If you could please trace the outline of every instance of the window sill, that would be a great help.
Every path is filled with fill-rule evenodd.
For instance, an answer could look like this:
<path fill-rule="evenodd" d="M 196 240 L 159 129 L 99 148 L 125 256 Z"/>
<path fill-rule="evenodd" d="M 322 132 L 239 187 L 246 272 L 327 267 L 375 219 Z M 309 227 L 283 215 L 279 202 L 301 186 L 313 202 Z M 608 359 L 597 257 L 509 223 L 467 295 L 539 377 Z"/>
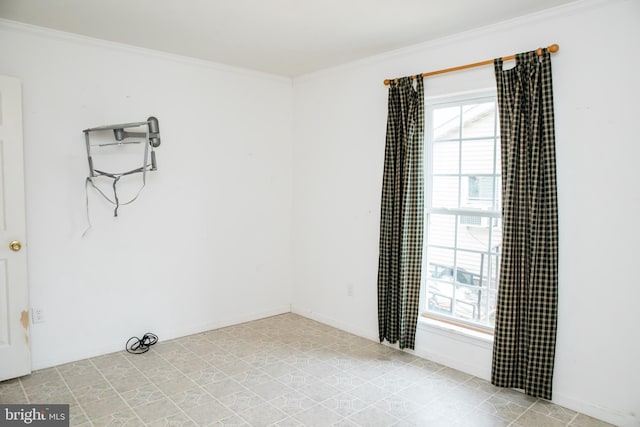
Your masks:
<path fill-rule="evenodd" d="M 456 338 L 463 341 L 476 343 L 485 346 L 492 346 L 494 340 L 492 334 L 478 331 L 435 319 L 424 314 L 420 314 L 418 322 L 418 327 L 422 329 L 431 331 Z"/>

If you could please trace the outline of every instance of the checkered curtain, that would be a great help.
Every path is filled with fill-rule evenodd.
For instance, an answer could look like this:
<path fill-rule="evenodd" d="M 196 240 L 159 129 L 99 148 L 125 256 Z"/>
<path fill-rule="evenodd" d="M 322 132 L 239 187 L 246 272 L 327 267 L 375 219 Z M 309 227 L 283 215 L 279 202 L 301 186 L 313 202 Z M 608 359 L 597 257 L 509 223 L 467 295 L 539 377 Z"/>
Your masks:
<path fill-rule="evenodd" d="M 423 192 L 424 184 L 423 171 L 424 101 L 423 78 L 419 75 L 414 85 L 413 78 L 403 78 L 389 84 L 388 113 L 382 194 L 378 277 L 378 313 L 380 342 L 387 340 L 391 343 L 399 342 L 400 348 L 414 349 L 416 327 L 418 315 L 422 260 L 424 202 Z"/>
<path fill-rule="evenodd" d="M 534 51 L 516 55 L 516 67 L 505 71 L 501 59 L 494 60 L 497 85 L 501 134 L 503 213 L 503 241 L 494 340 L 492 371 L 492 383 L 497 386 L 523 389 L 527 395 L 551 400 L 556 336 L 558 269 L 558 226 L 553 99 L 550 54 L 545 48 L 541 57 Z"/>

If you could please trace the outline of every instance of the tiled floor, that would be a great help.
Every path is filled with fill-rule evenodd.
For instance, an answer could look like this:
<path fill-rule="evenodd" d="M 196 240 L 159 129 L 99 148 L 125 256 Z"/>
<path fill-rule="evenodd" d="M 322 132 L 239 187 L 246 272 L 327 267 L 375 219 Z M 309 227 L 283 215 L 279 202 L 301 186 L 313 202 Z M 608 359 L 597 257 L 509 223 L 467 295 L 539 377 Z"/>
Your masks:
<path fill-rule="evenodd" d="M 474 426 L 605 426 L 609 425 L 570 410 L 509 390 L 496 388 L 485 381 L 293 314 L 286 314 L 156 344 L 144 355 L 133 355 L 121 352 L 38 371 L 23 378 L 0 383 L 0 403 L 70 403 L 72 426 L 324 426 L 442 426 L 451 427 Z"/>

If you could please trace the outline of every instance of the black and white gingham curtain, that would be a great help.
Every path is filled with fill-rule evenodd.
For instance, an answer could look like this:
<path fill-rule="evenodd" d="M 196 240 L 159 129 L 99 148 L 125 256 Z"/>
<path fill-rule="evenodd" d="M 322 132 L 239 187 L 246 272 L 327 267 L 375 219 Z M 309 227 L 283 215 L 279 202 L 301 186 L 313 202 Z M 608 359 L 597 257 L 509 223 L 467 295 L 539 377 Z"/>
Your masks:
<path fill-rule="evenodd" d="M 378 313 L 380 342 L 387 340 L 391 343 L 399 342 L 400 348 L 414 348 L 416 327 L 418 317 L 422 256 L 424 205 L 423 189 L 424 185 L 423 169 L 424 103 L 423 78 L 418 76 L 415 87 L 412 78 L 402 78 L 390 84 L 388 102 L 388 114 L 382 194 L 378 280 Z"/>
<path fill-rule="evenodd" d="M 535 51 L 516 55 L 516 67 L 505 71 L 501 59 L 494 60 L 500 113 L 501 136 L 503 211 L 503 242 L 494 341 L 492 371 L 492 383 L 498 386 L 523 389 L 526 394 L 551 400 L 556 336 L 558 272 L 558 223 L 553 100 L 550 53 L 545 49 L 539 58 Z"/>

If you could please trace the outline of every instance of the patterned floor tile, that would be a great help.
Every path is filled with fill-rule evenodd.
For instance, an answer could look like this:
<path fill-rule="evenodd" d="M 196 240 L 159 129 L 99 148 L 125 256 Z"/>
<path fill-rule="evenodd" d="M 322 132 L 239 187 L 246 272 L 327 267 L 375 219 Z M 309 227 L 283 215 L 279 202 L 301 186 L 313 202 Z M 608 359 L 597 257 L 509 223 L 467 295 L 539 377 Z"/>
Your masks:
<path fill-rule="evenodd" d="M 5 404 L 10 403 L 8 404 L 15 403 L 15 404 L 22 403 L 28 403 L 27 397 L 25 393 L 22 385 L 19 379 L 7 380 L 9 381 L 0 382 L 0 403 Z"/>
<path fill-rule="evenodd" d="M 232 411 L 227 408 L 218 402 L 212 402 L 185 409 L 184 408 L 184 413 L 198 425 L 201 426 L 206 426 L 213 425 L 221 420 L 229 417 L 233 415 Z"/>
<path fill-rule="evenodd" d="M 322 405 L 317 405 L 309 409 L 293 416 L 292 418 L 298 421 L 307 427 L 321 427 L 330 426 L 337 423 L 343 419 L 340 415 Z"/>
<path fill-rule="evenodd" d="M 442 413 L 435 407 L 425 407 L 423 409 L 410 414 L 397 422 L 393 427 L 422 427 L 426 426 L 433 427 L 453 427 L 456 422 L 447 415 Z"/>
<path fill-rule="evenodd" d="M 360 377 L 356 375 L 352 374 L 346 370 L 338 369 L 334 369 L 334 372 L 329 376 L 322 379 L 321 381 L 334 387 L 341 391 L 347 392 L 363 385 L 368 382 Z"/>
<path fill-rule="evenodd" d="M 395 393 L 400 391 L 406 388 L 415 383 L 415 381 L 406 377 L 397 375 L 395 371 L 378 377 L 369 382 L 390 392 Z"/>
<path fill-rule="evenodd" d="M 264 404 L 256 407 L 250 408 L 240 412 L 238 415 L 245 420 L 249 425 L 257 427 L 265 427 L 273 424 L 287 418 L 287 415 L 269 403 Z"/>
<path fill-rule="evenodd" d="M 528 408 L 521 406 L 514 402 L 500 397 L 498 395 L 494 395 L 480 404 L 477 408 L 478 409 L 489 414 L 510 422 L 513 421 L 523 414 Z"/>
<path fill-rule="evenodd" d="M 566 423 L 534 411 L 528 410 L 518 418 L 515 420 L 514 425 L 524 427 L 562 427 L 566 425 Z"/>
<path fill-rule="evenodd" d="M 228 395 L 242 391 L 246 390 L 243 386 L 236 381 L 230 378 L 226 378 L 226 379 L 208 384 L 203 387 L 214 397 L 217 398 L 221 398 Z"/>
<path fill-rule="evenodd" d="M 563 422 L 568 423 L 578 414 L 574 411 L 560 406 L 547 401 L 542 400 L 538 400 L 530 409 L 534 411 L 551 417 Z"/>
<path fill-rule="evenodd" d="M 139 418 L 146 422 L 151 422 L 180 413 L 182 412 L 176 405 L 167 398 L 163 398 L 149 403 L 145 403 L 139 406 L 133 407 L 133 411 L 137 414 Z"/>
<path fill-rule="evenodd" d="M 152 384 L 148 384 L 144 386 L 133 390 L 122 393 L 121 396 L 127 403 L 130 407 L 134 408 L 143 405 L 153 402 L 157 401 L 165 397 L 165 395 L 157 387 Z"/>
<path fill-rule="evenodd" d="M 127 408 L 123 409 L 114 409 L 110 413 L 99 418 L 91 419 L 91 424 L 95 427 L 138 427 L 145 424 L 137 417 L 133 411 Z"/>
<path fill-rule="evenodd" d="M 306 386 L 299 389 L 299 391 L 318 403 L 322 402 L 341 393 L 340 390 L 334 387 L 324 383 L 318 383 L 312 385 Z"/>
<path fill-rule="evenodd" d="M 363 427 L 361 426 L 360 426 L 354 422 L 348 419 L 342 419 L 337 422 L 331 425 L 331 427 Z"/>
<path fill-rule="evenodd" d="M 276 377 L 277 380 L 290 387 L 296 390 L 299 390 L 306 387 L 314 386 L 322 382 L 320 379 L 308 373 L 295 369 L 290 370 L 290 371 L 283 375 Z"/>
<path fill-rule="evenodd" d="M 243 389 L 234 393 L 223 396 L 217 398 L 219 402 L 235 412 L 239 412 L 262 405 L 266 402 L 264 399 L 255 393 L 247 389 Z"/>
<path fill-rule="evenodd" d="M 277 358 L 277 362 L 268 364 L 258 367 L 263 372 L 271 376 L 276 379 L 280 377 L 285 376 L 290 373 L 296 371 L 296 369 L 290 365 L 278 359 Z"/>
<path fill-rule="evenodd" d="M 142 372 L 145 377 L 151 382 L 155 384 L 168 382 L 169 381 L 174 381 L 185 376 L 183 373 L 173 366 L 169 364 L 165 366 L 153 367 L 149 369 L 143 369 Z"/>
<path fill-rule="evenodd" d="M 467 415 L 473 411 L 477 405 L 473 403 L 469 403 L 462 399 L 457 398 L 452 400 L 450 392 L 441 396 L 432 401 L 430 405 L 437 407 L 443 414 L 453 420 Z"/>
<path fill-rule="evenodd" d="M 58 403 L 63 404 L 70 403 L 75 403 L 75 399 L 69 389 L 61 379 L 60 381 L 53 381 L 42 384 L 30 386 L 25 388 L 25 391 L 30 403 Z"/>
<path fill-rule="evenodd" d="M 69 421 L 70 426 L 75 426 L 89 421 L 83 409 L 78 405 L 70 405 L 69 410 Z"/>
<path fill-rule="evenodd" d="M 534 426 L 611 427 L 608 424 L 545 401 L 530 397 L 518 391 L 494 387 L 488 382 L 388 346 L 371 341 L 294 314 L 285 314 L 173 340 L 160 342 L 142 355 L 132 355 L 123 351 L 38 371 L 19 379 L 0 382 L 0 403 L 70 403 L 71 425 L 81 427 L 126 426 L 179 427 L 212 426 L 329 427 L 424 426 L 435 427 Z"/>
<path fill-rule="evenodd" d="M 402 393 L 396 394 L 390 397 L 374 403 L 372 406 L 378 408 L 399 419 L 406 417 L 407 415 L 424 409 L 423 406 L 409 399 Z"/>
<path fill-rule="evenodd" d="M 578 414 L 571 422 L 568 426 L 575 427 L 613 427 L 613 425 L 596 419 L 583 414 Z"/>
<path fill-rule="evenodd" d="M 300 421 L 290 417 L 289 417 L 280 421 L 273 425 L 275 427 L 303 427 L 303 425 Z"/>
<path fill-rule="evenodd" d="M 121 413 L 125 412 L 130 409 L 127 404 L 118 396 L 111 397 L 81 405 L 87 416 L 92 420 L 97 420 L 112 414 Z"/>
<path fill-rule="evenodd" d="M 251 427 L 251 425 L 243 419 L 237 415 L 233 415 L 215 423 L 214 426 L 219 427 Z"/>
<path fill-rule="evenodd" d="M 197 384 L 187 377 L 182 375 L 174 379 L 167 381 L 160 382 L 154 383 L 161 391 L 167 395 L 172 395 L 180 392 L 186 390 L 193 388 Z"/>
<path fill-rule="evenodd" d="M 397 418 L 378 408 L 374 407 L 369 407 L 347 418 L 350 420 L 361 426 L 389 427 L 395 424 L 398 420 Z"/>
<path fill-rule="evenodd" d="M 474 377 L 464 383 L 464 387 L 471 389 L 476 389 L 481 390 L 492 395 L 496 394 L 501 388 L 495 386 L 488 381 L 477 377 Z"/>
<path fill-rule="evenodd" d="M 341 393 L 322 402 L 323 406 L 331 410 L 342 417 L 348 417 L 355 414 L 364 409 L 369 405 L 357 397 L 356 397 L 347 393 Z"/>
<path fill-rule="evenodd" d="M 14 392 L 7 392 L 0 395 L 0 404 L 14 404 L 29 403 L 28 399 L 25 393 L 21 390 Z"/>
<path fill-rule="evenodd" d="M 368 383 L 349 391 L 349 395 L 350 394 L 362 400 L 367 404 L 372 404 L 383 400 L 392 397 L 393 393 L 375 385 L 370 383 Z"/>
<path fill-rule="evenodd" d="M 216 368 L 211 366 L 206 367 L 206 368 L 190 372 L 185 374 L 185 375 L 197 384 L 200 385 L 205 385 L 213 382 L 220 381 L 226 378 L 228 376 Z"/>
<path fill-rule="evenodd" d="M 195 427 L 197 426 L 187 415 L 182 413 L 178 413 L 167 417 L 150 422 L 147 425 L 150 427 Z"/>
<path fill-rule="evenodd" d="M 161 355 L 167 353 L 186 350 L 182 344 L 176 340 L 171 340 L 167 341 L 160 341 L 155 345 L 153 347 L 153 351 Z"/>
<path fill-rule="evenodd" d="M 208 393 L 200 387 L 194 387 L 189 389 L 181 391 L 168 397 L 179 407 L 183 409 L 186 409 L 202 405 L 213 402 L 214 398 Z"/>
<path fill-rule="evenodd" d="M 470 388 L 462 385 L 452 389 L 443 394 L 442 398 L 451 401 L 455 401 L 463 403 L 475 407 L 486 401 L 493 396 L 492 394 L 480 389 L 474 388 Z"/>
<path fill-rule="evenodd" d="M 488 427 L 506 427 L 511 424 L 509 422 L 494 415 L 492 415 L 482 411 L 475 411 L 461 418 L 456 423 L 461 426 Z"/>
<path fill-rule="evenodd" d="M 232 362 L 226 363 L 222 363 L 215 365 L 211 364 L 227 375 L 232 376 L 253 369 L 253 367 L 247 363 L 238 359 L 235 355 Z"/>
<path fill-rule="evenodd" d="M 80 404 L 84 404 L 103 399 L 116 396 L 116 391 L 105 379 L 103 381 L 77 388 L 71 391 Z"/>
<path fill-rule="evenodd" d="M 527 408 L 531 407 L 538 399 L 527 395 L 520 391 L 512 389 L 501 388 L 494 396 L 496 396 L 510 401 Z"/>
<path fill-rule="evenodd" d="M 49 382 L 61 382 L 61 377 L 56 368 L 48 368 L 46 369 L 40 370 L 32 372 L 30 375 L 19 378 L 23 386 L 23 387 L 27 388 L 43 384 Z"/>
<path fill-rule="evenodd" d="M 283 395 L 269 401 L 270 404 L 288 415 L 294 415 L 315 406 L 317 403 L 300 392 L 293 391 L 293 392 Z"/>
<path fill-rule="evenodd" d="M 148 351 L 144 353 L 138 354 L 131 354 L 127 353 L 125 357 L 127 361 L 137 368 L 141 370 L 150 370 L 153 368 L 165 368 L 170 366 L 170 364 L 162 355 L 162 353 L 156 352 L 154 347 L 152 351 Z"/>
<path fill-rule="evenodd" d="M 97 369 L 101 371 L 104 369 L 114 366 L 122 365 L 128 363 L 124 352 L 119 352 L 117 353 L 111 353 L 106 355 L 100 356 L 90 359 L 93 364 Z"/>

